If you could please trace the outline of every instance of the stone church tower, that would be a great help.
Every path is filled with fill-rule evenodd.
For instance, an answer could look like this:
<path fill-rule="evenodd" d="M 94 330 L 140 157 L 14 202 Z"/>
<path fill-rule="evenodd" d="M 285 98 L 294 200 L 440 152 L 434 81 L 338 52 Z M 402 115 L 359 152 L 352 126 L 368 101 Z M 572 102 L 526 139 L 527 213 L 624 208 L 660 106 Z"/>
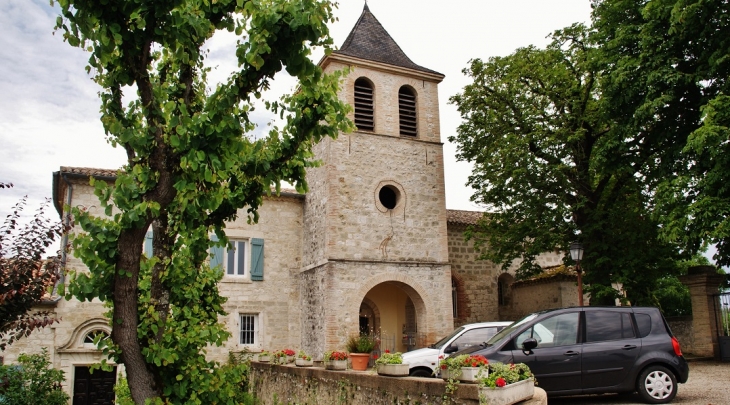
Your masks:
<path fill-rule="evenodd" d="M 325 57 L 320 64 L 327 73 L 349 67 L 352 71 L 341 84 L 340 97 L 354 107 L 351 118 L 358 128 L 351 134 L 340 134 L 337 140 L 327 139 L 314 148 L 323 165 L 308 172 L 307 180 L 310 188 L 304 203 L 302 270 L 300 276 L 302 319 L 302 346 L 313 354 L 339 347 L 345 335 L 374 330 L 390 341 L 387 346 L 403 351 L 416 344 L 415 339 L 433 341 L 453 329 L 451 269 L 449 265 L 444 181 L 443 150 L 440 135 L 437 85 L 445 78 L 442 74 L 415 64 L 406 55 L 365 5 L 362 15 L 340 49 Z"/>

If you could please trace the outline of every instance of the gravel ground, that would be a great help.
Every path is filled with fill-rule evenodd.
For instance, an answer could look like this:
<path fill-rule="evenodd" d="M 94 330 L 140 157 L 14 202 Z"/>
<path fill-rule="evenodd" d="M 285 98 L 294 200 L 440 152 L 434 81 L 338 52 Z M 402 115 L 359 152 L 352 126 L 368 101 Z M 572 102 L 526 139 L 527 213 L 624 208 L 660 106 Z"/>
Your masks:
<path fill-rule="evenodd" d="M 689 379 L 685 384 L 679 384 L 678 394 L 671 404 L 702 405 L 730 405 L 730 362 L 723 363 L 711 361 L 693 361 L 689 363 L 690 368 Z M 554 405 L 568 404 L 575 405 L 581 404 L 612 405 L 634 405 L 643 404 L 636 393 L 628 395 L 616 395 L 584 396 L 560 398 L 549 398 L 548 405 Z"/>

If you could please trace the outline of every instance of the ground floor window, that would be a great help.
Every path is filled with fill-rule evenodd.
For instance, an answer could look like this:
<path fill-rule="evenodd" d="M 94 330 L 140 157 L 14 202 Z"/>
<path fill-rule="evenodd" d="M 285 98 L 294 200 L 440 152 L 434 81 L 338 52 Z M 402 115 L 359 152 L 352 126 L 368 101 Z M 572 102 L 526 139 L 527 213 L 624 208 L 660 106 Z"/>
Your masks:
<path fill-rule="evenodd" d="M 240 314 L 240 345 L 258 345 L 258 334 L 259 330 L 258 319 L 258 314 Z"/>

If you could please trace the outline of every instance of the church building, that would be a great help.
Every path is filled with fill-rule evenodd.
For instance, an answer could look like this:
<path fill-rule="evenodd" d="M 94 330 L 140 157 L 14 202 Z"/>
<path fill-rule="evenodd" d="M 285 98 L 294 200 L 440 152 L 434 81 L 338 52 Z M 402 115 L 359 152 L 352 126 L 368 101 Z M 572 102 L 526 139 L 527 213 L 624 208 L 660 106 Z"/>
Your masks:
<path fill-rule="evenodd" d="M 210 264 L 221 266 L 225 274 L 219 286 L 222 294 L 228 297 L 225 320 L 232 335 L 225 346 L 208 351 L 216 360 L 226 361 L 229 351 L 301 349 L 320 360 L 325 350 L 343 349 L 346 336 L 360 332 L 379 333 L 383 349 L 405 351 L 434 343 L 459 325 L 474 322 L 505 320 L 506 313 L 500 308 L 509 304 L 510 272 L 503 273 L 499 264 L 477 260 L 478 253 L 462 234 L 483 215 L 479 212 L 446 210 L 444 156 L 439 117 L 438 86 L 445 76 L 411 61 L 366 6 L 342 47 L 321 60 L 320 65 L 327 73 L 349 67 L 352 71 L 341 83 L 339 96 L 353 106 L 354 132 L 325 139 L 313 148 L 322 165 L 308 170 L 309 193 L 284 192 L 264 199 L 258 224 L 247 224 L 245 213 L 225 228 L 236 249 L 215 251 Z M 85 390 L 113 385 L 115 375 L 88 374 L 88 366 L 99 361 L 102 355 L 92 343 L 94 334 L 111 332 L 102 303 L 59 299 L 47 304 L 62 321 L 36 332 L 5 350 L 5 363 L 14 362 L 18 354 L 48 348 L 53 365 L 67 373 L 65 389 L 71 397 Z M 63 206 L 83 206 L 96 215 L 104 215 L 88 179 L 114 181 L 116 170 L 64 167 L 53 174 L 53 201 L 63 219 Z M 556 253 L 541 256 L 543 266 L 561 264 L 561 254 Z M 68 253 L 65 267 L 75 270 L 85 269 L 80 261 Z"/>

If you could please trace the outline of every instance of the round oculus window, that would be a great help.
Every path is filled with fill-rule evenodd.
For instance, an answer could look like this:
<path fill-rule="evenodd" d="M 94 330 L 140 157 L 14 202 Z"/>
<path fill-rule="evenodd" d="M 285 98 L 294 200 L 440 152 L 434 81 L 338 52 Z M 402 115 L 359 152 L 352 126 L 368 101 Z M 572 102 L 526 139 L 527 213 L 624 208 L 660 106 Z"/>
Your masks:
<path fill-rule="evenodd" d="M 380 203 L 386 208 L 390 210 L 394 209 L 397 205 L 398 201 L 398 191 L 394 186 L 386 185 L 380 189 L 378 196 Z"/>

